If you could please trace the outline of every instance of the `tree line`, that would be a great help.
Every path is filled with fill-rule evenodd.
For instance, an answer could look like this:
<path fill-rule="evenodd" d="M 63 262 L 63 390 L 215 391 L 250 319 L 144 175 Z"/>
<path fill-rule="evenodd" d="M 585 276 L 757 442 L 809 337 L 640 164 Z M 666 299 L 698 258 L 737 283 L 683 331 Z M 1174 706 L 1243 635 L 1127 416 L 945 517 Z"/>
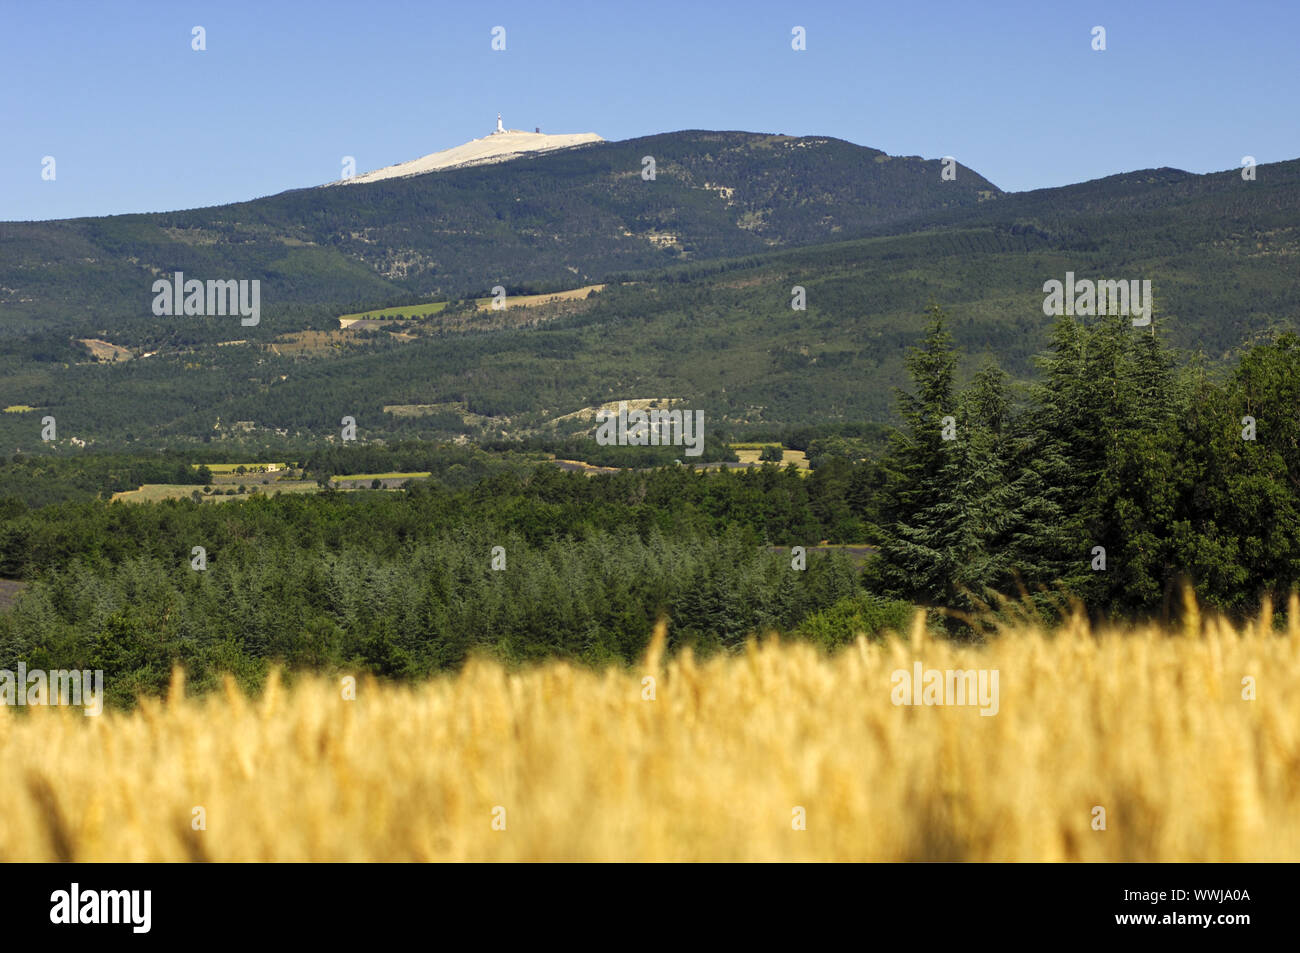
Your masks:
<path fill-rule="evenodd" d="M 800 570 L 786 545 L 768 547 L 773 539 L 814 539 L 823 528 L 815 516 L 821 502 L 813 481 L 773 467 L 747 474 L 693 472 L 681 468 L 589 478 L 545 466 L 526 476 L 501 472 L 461 491 L 425 482 L 396 493 L 364 491 L 252 498 L 218 507 L 183 501 L 136 505 L 98 501 L 68 503 L 10 516 L 0 529 L 0 573 L 29 580 L 14 609 L 0 616 L 0 667 L 104 669 L 110 698 L 120 703 L 164 690 L 172 665 L 184 665 L 197 688 L 211 687 L 225 671 L 254 686 L 274 661 L 305 669 L 417 678 L 461 665 L 472 652 L 514 663 L 559 656 L 591 664 L 630 663 L 639 657 L 656 618 L 669 618 L 674 648 L 689 644 L 700 654 L 734 649 L 754 632 L 801 630 L 824 646 L 850 640 L 859 629 L 904 624 L 909 606 L 866 594 L 848 557 L 813 553 Z"/>
<path fill-rule="evenodd" d="M 183 499 L 139 506 L 73 497 L 41 507 L 27 506 L 24 487 L 138 479 L 203 480 L 177 457 L 20 458 L 1 469 L 0 575 L 28 583 L 14 608 L 0 617 L 0 667 L 104 668 L 120 701 L 163 688 L 172 663 L 187 665 L 197 685 L 211 684 L 223 670 L 255 683 L 270 664 L 415 677 L 456 666 L 477 651 L 517 662 L 548 656 L 627 664 L 639 656 L 655 618 L 667 615 L 675 645 L 722 652 L 767 629 L 794 632 L 828 646 L 905 623 L 912 605 L 946 612 L 954 635 L 974 632 L 962 619 L 1021 592 L 1033 608 L 1051 615 L 1076 599 L 1095 615 L 1137 617 L 1170 612 L 1185 581 L 1207 605 L 1234 615 L 1254 613 L 1266 597 L 1279 604 L 1300 579 L 1300 340 L 1285 333 L 1252 346 L 1232 372 L 1214 374 L 1198 359 L 1179 363 L 1160 335 L 1164 320 L 1136 329 L 1128 319 L 1058 320 L 1036 384 L 1018 385 L 991 361 L 959 388 L 956 371 L 961 356 L 938 310 L 919 345 L 907 354 L 910 385 L 897 394 L 899 419 L 882 451 L 874 428 L 792 434 L 816 463 L 811 475 L 776 465 L 709 472 L 673 465 L 586 477 L 510 451 L 423 445 L 331 447 L 297 458 L 311 473 L 429 470 L 432 476 L 399 490 L 266 495 L 212 507 Z M 800 570 L 790 548 L 821 543 L 874 543 L 879 549 L 860 571 L 846 556 L 813 552 Z M 194 547 L 203 547 L 206 565 L 194 569 Z"/>
<path fill-rule="evenodd" d="M 1300 340 L 1289 332 L 1251 347 L 1231 373 L 1217 377 L 1198 359 L 1178 367 L 1160 334 L 1161 320 L 1137 329 L 1128 318 L 1059 319 L 1041 363 L 1041 379 L 1018 393 L 1004 372 L 990 362 L 960 392 L 953 381 L 958 354 L 937 308 L 923 341 L 907 357 L 912 386 L 899 394 L 902 425 L 892 436 L 879 503 L 880 558 L 872 565 L 870 584 L 875 592 L 965 612 L 1023 590 L 1043 607 L 1075 597 L 1099 615 L 1140 616 L 1168 612 L 1183 582 L 1193 586 L 1201 601 L 1229 613 L 1255 612 L 1264 597 L 1281 601 L 1300 579 Z"/>

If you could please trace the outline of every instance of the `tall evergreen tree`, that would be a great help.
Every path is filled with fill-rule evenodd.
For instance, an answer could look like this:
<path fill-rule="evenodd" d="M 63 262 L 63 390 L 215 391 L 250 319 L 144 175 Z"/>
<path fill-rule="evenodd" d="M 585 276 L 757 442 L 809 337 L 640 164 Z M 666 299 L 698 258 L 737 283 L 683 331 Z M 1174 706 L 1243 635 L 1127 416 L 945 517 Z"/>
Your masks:
<path fill-rule="evenodd" d="M 984 543 L 1001 528 L 1001 515 L 991 490 L 999 485 L 994 420 L 999 428 L 1006 412 L 1000 372 L 986 373 L 968 398 L 958 401 L 954 385 L 957 357 L 941 311 L 936 306 L 921 344 L 910 351 L 906 361 L 915 392 L 899 391 L 898 398 L 905 427 L 891 436 L 891 450 L 884 464 L 886 480 L 882 510 L 880 557 L 874 564 L 872 584 L 884 593 L 922 603 L 970 612 L 986 599 L 990 580 L 996 577 L 998 558 Z"/>

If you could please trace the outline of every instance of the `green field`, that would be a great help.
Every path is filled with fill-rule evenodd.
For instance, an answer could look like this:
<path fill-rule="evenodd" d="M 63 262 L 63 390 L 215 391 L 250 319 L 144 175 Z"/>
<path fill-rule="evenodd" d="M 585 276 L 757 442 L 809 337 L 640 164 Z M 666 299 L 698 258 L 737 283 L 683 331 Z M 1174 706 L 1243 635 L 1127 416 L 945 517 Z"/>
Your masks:
<path fill-rule="evenodd" d="M 371 474 L 340 474 L 333 477 L 333 481 L 358 481 L 362 480 L 371 481 L 375 479 L 387 480 L 394 479 L 425 479 L 431 476 L 431 471 L 421 472 L 394 472 Z"/>
<path fill-rule="evenodd" d="M 346 314 L 339 316 L 339 321 L 352 320 L 396 320 L 413 318 L 440 311 L 447 306 L 447 302 L 437 301 L 414 305 L 392 308 L 381 308 L 363 312 Z"/>

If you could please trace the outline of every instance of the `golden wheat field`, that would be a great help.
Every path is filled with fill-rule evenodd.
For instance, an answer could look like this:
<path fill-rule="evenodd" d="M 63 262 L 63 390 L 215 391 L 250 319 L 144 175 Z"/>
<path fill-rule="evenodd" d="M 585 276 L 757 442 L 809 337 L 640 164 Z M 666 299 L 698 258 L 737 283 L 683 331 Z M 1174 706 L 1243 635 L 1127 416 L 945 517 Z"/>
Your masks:
<path fill-rule="evenodd" d="M 663 663 L 661 629 L 640 668 L 598 671 L 556 662 L 514 673 L 483 661 L 415 688 L 363 681 L 348 701 L 336 680 L 301 678 L 288 690 L 274 678 L 256 701 L 234 691 L 188 700 L 178 676 L 169 699 L 91 718 L 69 709 L 0 710 L 0 860 L 177 861 L 753 860 L 987 861 L 1294 860 L 1300 855 L 1300 620 L 1294 599 L 1285 631 L 1191 617 L 1182 629 L 1093 632 L 1079 619 L 1048 635 L 1028 627 L 1005 632 L 979 647 L 934 640 L 919 623 L 907 637 L 858 643 L 830 657 L 805 644 L 767 640 L 738 655 L 699 662 L 684 652 Z M 920 662 L 928 669 L 998 670 L 998 714 L 984 717 L 976 707 L 894 705 L 890 674 Z M 1106 830 L 1095 830 L 1095 807 L 1105 808 Z M 1254 679 L 1255 699 L 1243 699 L 1243 678 Z M 196 830 L 194 808 L 202 807 L 206 829 Z"/>

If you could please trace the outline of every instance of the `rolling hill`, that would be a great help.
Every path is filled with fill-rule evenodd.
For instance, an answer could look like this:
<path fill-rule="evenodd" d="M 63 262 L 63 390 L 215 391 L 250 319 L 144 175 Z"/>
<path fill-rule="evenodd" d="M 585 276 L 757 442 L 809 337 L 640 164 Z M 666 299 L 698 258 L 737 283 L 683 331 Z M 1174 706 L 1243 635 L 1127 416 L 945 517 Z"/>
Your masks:
<path fill-rule="evenodd" d="M 0 357 L 0 401 L 33 409 L 0 417 L 0 440 L 30 448 L 41 415 L 56 414 L 63 432 L 114 444 L 146 439 L 192 441 L 255 433 L 268 441 L 335 434 L 343 414 L 356 417 L 363 438 L 462 435 L 490 439 L 542 433 L 573 412 L 623 397 L 673 398 L 705 410 L 712 425 L 729 430 L 889 419 L 905 353 L 933 300 L 947 309 L 969 373 L 986 356 L 1028 380 L 1052 322 L 1042 311 L 1044 282 L 1072 271 L 1083 277 L 1152 280 L 1160 330 L 1177 346 L 1223 363 L 1252 338 L 1297 325 L 1300 309 L 1300 160 L 1261 166 L 1253 183 L 1232 172 L 1198 176 L 1172 169 L 1139 171 L 1056 189 L 1006 195 L 966 168 L 944 183 L 938 162 L 895 158 L 835 140 L 692 132 L 590 146 L 511 162 L 338 189 L 301 190 L 236 206 L 159 215 L 0 226 L 0 283 L 7 295 L 0 321 L 10 334 Z M 141 319 L 125 303 L 148 295 L 140 275 L 173 268 L 205 276 L 238 262 L 234 275 L 265 276 L 265 317 L 255 329 L 219 318 Z M 474 300 L 498 282 L 514 294 L 604 284 L 563 300 L 495 313 Z M 339 330 L 338 315 L 407 304 L 432 294 L 451 301 L 403 321 Z M 138 360 L 94 364 L 73 334 L 129 348 Z M 657 156 L 655 181 L 642 180 L 640 157 Z M 806 289 L 807 310 L 790 308 L 795 285 Z"/>

